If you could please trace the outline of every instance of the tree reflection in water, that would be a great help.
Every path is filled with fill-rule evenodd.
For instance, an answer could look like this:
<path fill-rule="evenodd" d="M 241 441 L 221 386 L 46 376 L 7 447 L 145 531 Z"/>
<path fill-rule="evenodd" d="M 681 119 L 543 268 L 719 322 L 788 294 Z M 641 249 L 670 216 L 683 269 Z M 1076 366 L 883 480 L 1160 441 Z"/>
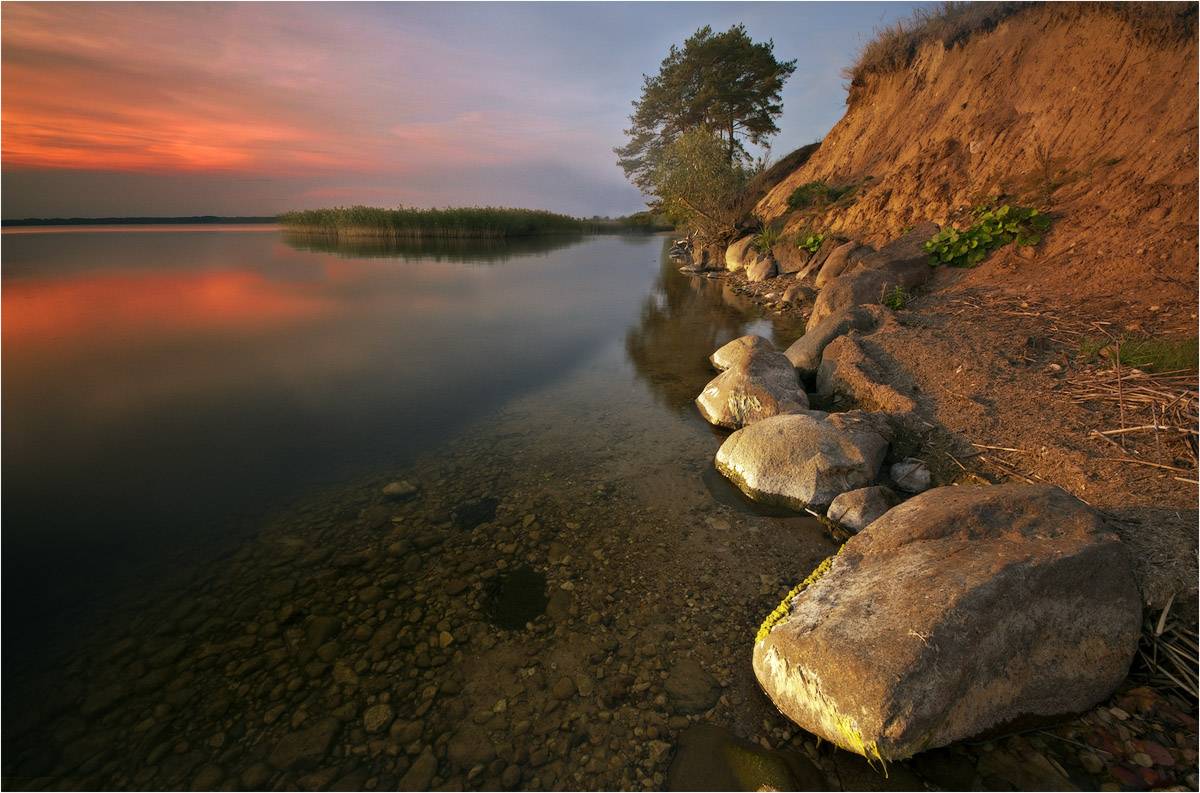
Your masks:
<path fill-rule="evenodd" d="M 626 336 L 626 350 L 636 372 L 650 386 L 655 398 L 677 413 L 694 409 L 694 401 L 707 382 L 716 375 L 708 357 L 722 345 L 749 332 L 769 337 L 777 348 L 783 349 L 803 333 L 803 322 L 797 318 L 770 315 L 763 307 L 734 292 L 726 278 L 708 278 L 682 274 L 667 256 L 665 245 L 659 277 L 643 305 L 639 322 Z"/>

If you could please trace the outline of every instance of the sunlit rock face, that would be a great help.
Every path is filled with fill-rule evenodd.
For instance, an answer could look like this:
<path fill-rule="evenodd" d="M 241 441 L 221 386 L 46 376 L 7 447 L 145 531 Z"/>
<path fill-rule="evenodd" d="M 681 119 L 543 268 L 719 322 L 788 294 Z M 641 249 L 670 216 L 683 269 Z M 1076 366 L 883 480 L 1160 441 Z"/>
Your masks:
<path fill-rule="evenodd" d="M 883 322 L 884 310 L 880 305 L 851 305 L 832 313 L 789 346 L 784 353 L 794 365 L 801 377 L 810 381 L 816 376 L 822 360 L 822 354 L 826 346 L 835 339 L 854 330 L 867 334 L 875 329 Z"/>
<path fill-rule="evenodd" d="M 760 335 L 748 334 L 735 339 L 722 346 L 711 355 L 709 360 L 717 370 L 724 371 L 745 360 L 752 351 L 764 351 L 775 352 L 775 347 L 770 340 Z"/>
<path fill-rule="evenodd" d="M 708 383 L 696 401 L 702 415 L 710 423 L 736 429 L 773 416 L 805 410 L 809 407 L 807 395 L 800 385 L 795 369 L 787 358 L 772 347 L 749 345 L 734 364 Z"/>
<path fill-rule="evenodd" d="M 776 416 L 756 422 L 732 434 L 719 449 L 716 458 L 716 468 L 754 500 L 798 510 L 809 506 L 826 507 L 838 494 L 873 484 L 888 446 L 888 440 L 865 422 L 855 423 L 851 413 L 835 417 L 815 411 Z"/>
<path fill-rule="evenodd" d="M 891 761 L 998 729 L 1021 729 L 1087 709 L 1108 696 L 1125 677 L 1136 648 L 1141 620 L 1140 600 L 1123 545 L 1093 510 L 1065 492 L 1046 485 L 938 487 L 897 506 L 848 541 L 818 579 L 785 600 L 759 632 L 752 661 L 759 682 L 780 710 L 803 728 L 858 753 Z"/>

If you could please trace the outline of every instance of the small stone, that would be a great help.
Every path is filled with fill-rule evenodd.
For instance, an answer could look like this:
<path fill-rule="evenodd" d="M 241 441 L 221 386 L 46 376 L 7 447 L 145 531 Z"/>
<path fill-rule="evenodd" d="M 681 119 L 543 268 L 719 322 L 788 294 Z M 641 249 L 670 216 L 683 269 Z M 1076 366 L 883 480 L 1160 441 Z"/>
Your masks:
<path fill-rule="evenodd" d="M 1093 752 L 1082 748 L 1078 753 L 1078 758 L 1081 765 L 1088 774 L 1098 775 L 1103 773 L 1106 767 L 1104 761 Z"/>
<path fill-rule="evenodd" d="M 454 641 L 454 637 L 447 631 L 441 631 L 438 638 L 438 643 L 441 648 L 444 649 L 450 646 Z"/>
<path fill-rule="evenodd" d="M 437 759 L 428 750 L 419 756 L 400 780 L 397 789 L 409 791 L 428 790 L 437 770 Z"/>
<path fill-rule="evenodd" d="M 515 789 L 520 782 L 522 774 L 520 768 L 514 764 L 510 764 L 505 769 L 501 778 L 501 783 L 504 788 L 509 789 Z"/>
<path fill-rule="evenodd" d="M 391 706 L 385 703 L 380 703 L 368 708 L 364 714 L 363 720 L 364 724 L 364 728 L 368 734 L 374 734 L 382 732 L 389 727 L 394 718 L 394 712 Z"/>
<path fill-rule="evenodd" d="M 576 694 L 576 687 L 574 682 L 568 677 L 563 677 L 555 684 L 552 690 L 553 696 L 559 700 L 565 700 Z"/>
<path fill-rule="evenodd" d="M 407 481 L 396 481 L 385 485 L 382 492 L 384 496 L 390 499 L 398 501 L 406 500 L 416 495 L 419 489 L 416 486 Z"/>
<path fill-rule="evenodd" d="M 1138 752 L 1133 755 L 1132 759 L 1137 765 L 1147 768 L 1154 766 L 1154 762 L 1150 755 L 1144 752 Z"/>
<path fill-rule="evenodd" d="M 920 493 L 929 489 L 931 482 L 931 474 L 927 465 L 922 461 L 915 458 L 906 458 L 905 460 L 892 466 L 890 472 L 897 488 L 908 493 Z"/>

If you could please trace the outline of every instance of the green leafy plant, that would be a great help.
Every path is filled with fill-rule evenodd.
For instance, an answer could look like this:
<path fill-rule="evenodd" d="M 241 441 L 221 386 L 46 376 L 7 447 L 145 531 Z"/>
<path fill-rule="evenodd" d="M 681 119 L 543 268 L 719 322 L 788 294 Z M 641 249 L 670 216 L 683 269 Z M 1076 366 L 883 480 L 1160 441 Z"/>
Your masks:
<path fill-rule="evenodd" d="M 826 237 L 823 233 L 814 233 L 802 234 L 797 234 L 797 241 L 798 247 L 811 253 L 815 253 L 820 248 Z"/>
<path fill-rule="evenodd" d="M 781 233 L 778 229 L 774 229 L 767 225 L 763 224 L 759 228 L 758 232 L 754 235 L 752 245 L 760 253 L 766 253 L 770 251 L 776 243 L 781 235 Z"/>
<path fill-rule="evenodd" d="M 976 213 L 978 220 L 967 230 L 961 231 L 953 227 L 947 227 L 925 243 L 925 250 L 931 255 L 930 266 L 946 264 L 958 267 L 971 267 L 977 265 L 990 251 L 1013 242 L 1023 246 L 1031 246 L 1040 243 L 1041 235 L 1050 225 L 1049 217 L 1032 208 L 1005 205 L 995 209 Z"/>
<path fill-rule="evenodd" d="M 889 309 L 898 310 L 905 306 L 908 298 L 908 294 L 901 286 L 897 285 L 884 293 L 880 303 Z"/>

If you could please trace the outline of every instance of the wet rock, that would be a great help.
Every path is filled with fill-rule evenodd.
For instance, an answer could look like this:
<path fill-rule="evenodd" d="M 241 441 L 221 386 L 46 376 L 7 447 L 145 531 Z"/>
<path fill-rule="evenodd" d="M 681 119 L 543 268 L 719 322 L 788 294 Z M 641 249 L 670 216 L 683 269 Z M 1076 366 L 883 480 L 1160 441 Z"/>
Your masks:
<path fill-rule="evenodd" d="M 565 700 L 571 698 L 576 692 L 575 682 L 568 677 L 561 677 L 553 687 L 551 692 L 554 697 L 559 700 Z"/>
<path fill-rule="evenodd" d="M 308 624 L 306 633 L 309 646 L 315 649 L 321 646 L 338 635 L 341 630 L 341 620 L 333 616 L 315 616 Z"/>
<path fill-rule="evenodd" d="M 668 676 L 663 687 L 669 700 L 676 710 L 683 713 L 696 713 L 708 710 L 716 704 L 721 694 L 721 687 L 715 678 L 701 667 L 695 659 L 685 658 L 672 666 L 668 671 Z"/>
<path fill-rule="evenodd" d="M 878 251 L 863 258 L 858 267 L 866 270 L 872 270 L 884 272 L 895 277 L 903 288 L 907 290 L 924 283 L 930 278 L 932 271 L 929 262 L 930 255 L 924 249 L 924 243 L 939 233 L 940 227 L 937 223 L 928 222 L 916 226 L 909 233 L 882 246 Z"/>
<path fill-rule="evenodd" d="M 1093 510 L 1061 490 L 1046 485 L 950 486 L 928 491 L 895 508 L 846 543 L 821 576 L 791 600 L 755 643 L 753 666 L 760 683 L 779 709 L 804 729 L 861 754 L 895 760 L 995 729 L 1019 729 L 1082 710 L 1107 697 L 1126 676 L 1140 633 L 1141 605 L 1124 547 Z"/>
<path fill-rule="evenodd" d="M 838 494 L 872 485 L 888 446 L 886 438 L 868 427 L 849 424 L 842 426 L 819 413 L 810 412 L 777 416 L 757 422 L 734 433 L 722 444 L 716 456 L 716 468 L 754 500 L 798 510 L 811 506 L 827 507 Z"/>
<path fill-rule="evenodd" d="M 267 757 L 267 763 L 281 771 L 306 770 L 320 763 L 325 757 L 339 731 L 340 723 L 337 719 L 331 717 L 320 720 L 307 729 L 285 735 L 275 746 Z"/>
<path fill-rule="evenodd" d="M 907 458 L 902 461 L 891 466 L 890 475 L 897 489 L 910 493 L 920 493 L 929 489 L 931 482 L 931 473 L 927 464 L 917 458 Z"/>
<path fill-rule="evenodd" d="M 827 512 L 827 517 L 852 532 L 860 531 L 880 517 L 893 507 L 900 503 L 901 499 L 891 489 L 881 486 L 872 486 L 851 491 L 841 494 L 832 501 Z"/>
<path fill-rule="evenodd" d="M 431 752 L 427 751 L 420 755 L 400 780 L 398 784 L 398 791 L 423 791 L 428 790 L 433 779 L 437 772 L 438 766 L 436 757 Z"/>
<path fill-rule="evenodd" d="M 368 708 L 365 712 L 363 718 L 363 728 L 369 734 L 376 734 L 384 731 L 390 726 L 395 716 L 393 708 L 387 703 L 378 703 Z"/>
<path fill-rule="evenodd" d="M 680 735 L 678 746 L 667 775 L 666 789 L 670 791 L 817 791 L 829 789 L 823 776 L 810 760 L 794 752 L 773 752 L 750 743 L 715 725 L 701 724 L 689 728 Z"/>
<path fill-rule="evenodd" d="M 761 335 L 749 334 L 735 339 L 722 346 L 711 355 L 709 360 L 718 371 L 724 371 L 744 361 L 757 351 L 776 352 L 774 345 L 771 341 Z"/>
<path fill-rule="evenodd" d="M 854 305 L 879 305 L 889 291 L 902 283 L 896 276 L 884 271 L 859 269 L 842 275 L 828 282 L 815 299 L 812 313 L 806 325 L 806 329 L 810 330 L 818 326 L 821 321 L 839 309 Z"/>
<path fill-rule="evenodd" d="M 383 487 L 382 492 L 385 497 L 395 501 L 402 501 L 407 500 L 413 497 L 417 494 L 418 490 L 417 486 L 405 480 L 391 482 Z"/>
<path fill-rule="evenodd" d="M 883 320 L 884 311 L 881 306 L 864 306 L 855 305 L 840 309 L 827 317 L 788 347 L 784 354 L 791 362 L 802 379 L 810 383 L 817 373 L 820 366 L 823 351 L 831 341 L 854 330 L 865 333 L 875 330 Z"/>
<path fill-rule="evenodd" d="M 807 395 L 800 386 L 794 367 L 783 354 L 760 346 L 748 350 L 742 359 L 709 382 L 696 401 L 702 416 L 711 423 L 735 429 L 772 416 L 808 409 Z"/>

